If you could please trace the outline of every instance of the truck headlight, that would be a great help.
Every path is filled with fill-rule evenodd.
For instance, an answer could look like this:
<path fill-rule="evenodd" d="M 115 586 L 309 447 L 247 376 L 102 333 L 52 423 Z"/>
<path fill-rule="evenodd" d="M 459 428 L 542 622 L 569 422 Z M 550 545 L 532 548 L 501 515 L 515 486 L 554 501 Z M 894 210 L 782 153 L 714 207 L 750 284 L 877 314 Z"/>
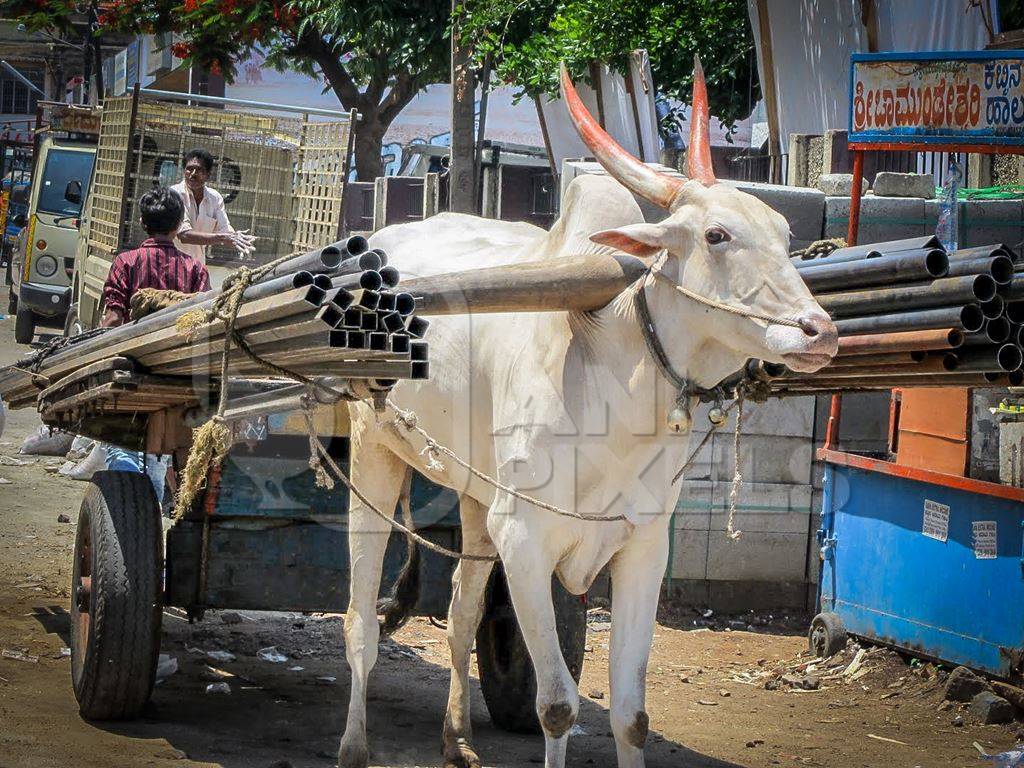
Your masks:
<path fill-rule="evenodd" d="M 37 256 L 35 263 L 35 271 L 42 277 L 50 277 L 57 271 L 58 265 L 56 259 L 48 255 Z"/>

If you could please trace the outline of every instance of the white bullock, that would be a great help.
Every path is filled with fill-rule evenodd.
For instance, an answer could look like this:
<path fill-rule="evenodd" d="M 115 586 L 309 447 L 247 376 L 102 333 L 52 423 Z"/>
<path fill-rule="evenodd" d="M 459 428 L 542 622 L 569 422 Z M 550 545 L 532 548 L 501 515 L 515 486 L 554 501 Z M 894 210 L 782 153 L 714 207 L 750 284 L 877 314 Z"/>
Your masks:
<path fill-rule="evenodd" d="M 380 415 L 364 404 L 352 406 L 352 480 L 378 509 L 394 511 L 408 466 L 459 492 L 464 553 L 501 555 L 515 612 L 538 677 L 536 709 L 545 737 L 545 766 L 561 768 L 579 705 L 578 691 L 560 652 L 550 587 L 553 572 L 572 593 L 583 594 L 603 567 L 609 568 L 613 586 L 609 708 L 620 767 L 642 766 L 649 719 L 645 712 L 645 675 L 668 548 L 667 523 L 679 492 L 669 481 L 686 457 L 688 440 L 665 421 L 679 394 L 663 375 L 648 349 L 637 316 L 636 293 L 644 290 L 655 332 L 673 370 L 698 385 L 710 388 L 754 357 L 785 364 L 799 371 L 817 370 L 836 353 L 836 330 L 789 263 L 786 219 L 755 198 L 715 181 L 711 171 L 703 75 L 698 71 L 695 86 L 688 182 L 661 176 L 627 154 L 590 118 L 563 72 L 563 93 L 584 139 L 611 176 L 578 178 L 568 187 L 559 220 L 549 233 L 532 226 L 451 214 L 384 229 L 371 238 L 406 276 L 427 275 L 592 252 L 627 252 L 660 265 L 661 278 L 649 274 L 600 311 L 447 316 L 436 320 L 429 329 L 431 379 L 399 383 L 391 397 L 395 407 L 416 413 L 418 426 L 486 474 L 562 509 L 616 519 L 608 521 L 576 520 L 514 498 L 442 458 L 443 467 L 432 466 L 421 436 L 399 424 L 394 406 Z M 366 733 L 367 680 L 377 658 L 379 633 L 376 602 L 389 526 L 354 498 L 350 506 L 351 596 L 345 623 L 346 653 L 352 676 L 349 708 L 338 760 L 341 768 L 365 768 L 369 755 Z M 442 745 L 446 766 L 480 765 L 470 741 L 469 659 L 492 563 L 462 560 L 456 569 L 448 621 L 452 674 Z M 724 304 L 799 322 L 799 327 L 775 324 L 709 307 L 680 294 L 673 284 Z M 628 188 L 671 210 L 670 217 L 658 224 L 646 224 Z"/>

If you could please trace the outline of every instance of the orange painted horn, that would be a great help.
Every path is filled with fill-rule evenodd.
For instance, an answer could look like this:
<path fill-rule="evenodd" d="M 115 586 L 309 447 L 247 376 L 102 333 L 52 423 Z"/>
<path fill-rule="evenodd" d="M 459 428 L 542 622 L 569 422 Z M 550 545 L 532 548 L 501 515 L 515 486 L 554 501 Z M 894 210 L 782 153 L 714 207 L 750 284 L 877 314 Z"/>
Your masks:
<path fill-rule="evenodd" d="M 709 110 L 706 83 L 699 57 L 694 56 L 694 76 L 692 102 L 690 118 L 690 140 L 688 146 L 688 165 L 689 177 L 699 181 L 707 187 L 716 183 L 712 165 L 709 129 Z"/>
<path fill-rule="evenodd" d="M 662 208 L 669 209 L 682 188 L 683 180 L 662 174 L 649 167 L 621 147 L 594 119 L 582 102 L 568 74 L 566 67 L 561 64 L 561 84 L 562 94 L 577 132 L 598 161 L 610 175 L 630 190 Z"/>

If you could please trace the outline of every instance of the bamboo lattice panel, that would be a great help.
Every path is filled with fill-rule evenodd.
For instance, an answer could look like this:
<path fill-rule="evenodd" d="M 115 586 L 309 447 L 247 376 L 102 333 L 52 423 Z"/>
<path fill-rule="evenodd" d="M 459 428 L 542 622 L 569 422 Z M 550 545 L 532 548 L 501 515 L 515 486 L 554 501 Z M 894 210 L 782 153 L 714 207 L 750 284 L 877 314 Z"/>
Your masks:
<path fill-rule="evenodd" d="M 291 252 L 299 253 L 321 247 L 338 239 L 341 234 L 343 214 L 343 192 L 349 165 L 352 119 L 336 121 L 308 121 L 303 124 L 296 173 L 294 199 L 294 233 Z"/>
<path fill-rule="evenodd" d="M 98 143 L 91 190 L 89 243 L 108 253 L 116 252 L 120 244 L 121 217 L 124 192 L 124 164 L 128 149 L 132 104 L 132 96 L 124 96 L 107 99 L 102 110 L 100 135 Z"/>
<path fill-rule="evenodd" d="M 137 200 L 145 190 L 157 184 L 171 185 L 182 181 L 183 156 L 192 148 L 203 148 L 214 156 L 217 164 L 208 183 L 224 196 L 228 216 L 234 229 L 249 231 L 257 236 L 256 251 L 243 263 L 260 265 L 289 252 L 292 235 L 292 184 L 296 151 L 300 138 L 301 122 L 296 119 L 263 116 L 206 107 L 143 101 L 139 104 L 133 139 L 130 174 L 131 201 L 128 218 L 129 233 L 124 246 L 134 245 L 146 237 L 138 222 Z M 235 267 L 243 262 L 231 248 L 215 247 L 210 251 L 209 264 Z"/>

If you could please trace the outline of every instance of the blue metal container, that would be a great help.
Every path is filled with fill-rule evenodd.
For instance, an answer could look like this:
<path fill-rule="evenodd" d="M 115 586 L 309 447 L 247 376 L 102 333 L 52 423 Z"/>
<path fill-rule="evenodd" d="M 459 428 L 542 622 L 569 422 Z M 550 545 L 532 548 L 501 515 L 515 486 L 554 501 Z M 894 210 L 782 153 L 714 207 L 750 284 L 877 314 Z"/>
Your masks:
<path fill-rule="evenodd" d="M 944 662 L 969 667 L 1009 679 L 1021 674 L 1024 645 L 1024 493 L 1019 489 L 905 467 L 826 449 L 822 525 L 818 533 L 822 559 L 819 586 L 819 611 L 837 615 L 847 633 Z"/>

